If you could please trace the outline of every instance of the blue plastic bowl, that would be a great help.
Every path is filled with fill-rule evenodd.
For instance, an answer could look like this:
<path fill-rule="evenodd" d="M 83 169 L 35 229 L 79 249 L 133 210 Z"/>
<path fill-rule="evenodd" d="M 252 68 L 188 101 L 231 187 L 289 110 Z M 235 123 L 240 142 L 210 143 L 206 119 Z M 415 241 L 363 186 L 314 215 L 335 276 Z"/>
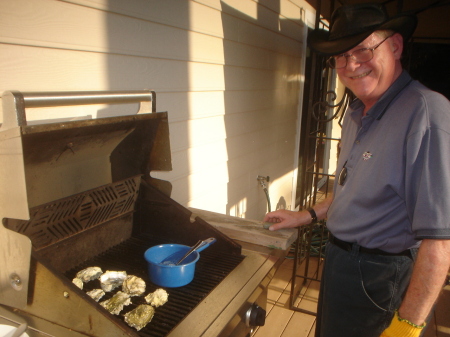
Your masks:
<path fill-rule="evenodd" d="M 197 250 L 193 252 L 179 265 L 167 265 L 160 263 L 173 253 L 179 253 L 182 257 L 191 248 L 188 246 L 176 244 L 163 244 L 152 247 L 146 250 L 144 257 L 148 265 L 148 272 L 151 282 L 159 286 L 171 288 L 180 287 L 188 284 L 193 280 L 195 272 L 195 266 L 200 256 Z"/>

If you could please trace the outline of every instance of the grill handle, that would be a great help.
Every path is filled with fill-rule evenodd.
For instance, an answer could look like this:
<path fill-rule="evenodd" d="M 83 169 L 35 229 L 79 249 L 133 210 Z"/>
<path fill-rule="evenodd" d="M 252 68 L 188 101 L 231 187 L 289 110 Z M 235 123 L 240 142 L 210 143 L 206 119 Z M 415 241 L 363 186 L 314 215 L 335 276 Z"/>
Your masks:
<path fill-rule="evenodd" d="M 31 92 L 5 91 L 2 96 L 3 106 L 3 122 L 2 129 L 8 129 L 12 127 L 22 126 L 26 126 L 27 122 L 25 108 L 51 107 L 79 105 L 108 104 L 140 103 L 140 107 L 138 113 L 156 112 L 156 92 L 149 90 L 143 90 L 141 91 L 84 91 L 62 92 Z"/>

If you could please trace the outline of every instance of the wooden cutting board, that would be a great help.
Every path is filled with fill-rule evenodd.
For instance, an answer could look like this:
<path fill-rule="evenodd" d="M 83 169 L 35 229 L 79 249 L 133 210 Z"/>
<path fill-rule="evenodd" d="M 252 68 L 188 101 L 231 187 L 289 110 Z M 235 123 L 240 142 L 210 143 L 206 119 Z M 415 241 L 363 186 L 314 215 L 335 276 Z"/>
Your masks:
<path fill-rule="evenodd" d="M 284 250 L 288 249 L 297 238 L 297 229 L 284 229 L 276 231 L 270 231 L 264 228 L 264 223 L 261 221 L 251 220 L 193 208 L 189 208 L 193 217 L 200 217 L 208 223 L 216 228 L 226 235 L 233 239 L 269 247 Z"/>

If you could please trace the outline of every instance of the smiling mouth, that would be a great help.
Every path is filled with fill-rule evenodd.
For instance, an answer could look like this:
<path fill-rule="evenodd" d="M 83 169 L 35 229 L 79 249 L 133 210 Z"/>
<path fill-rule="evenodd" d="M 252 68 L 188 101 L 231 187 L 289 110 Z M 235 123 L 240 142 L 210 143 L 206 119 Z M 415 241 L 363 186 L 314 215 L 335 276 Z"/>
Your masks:
<path fill-rule="evenodd" d="M 358 79 L 366 76 L 370 74 L 371 72 L 372 71 L 367 71 L 369 72 L 366 72 L 357 76 L 349 77 L 352 79 Z"/>

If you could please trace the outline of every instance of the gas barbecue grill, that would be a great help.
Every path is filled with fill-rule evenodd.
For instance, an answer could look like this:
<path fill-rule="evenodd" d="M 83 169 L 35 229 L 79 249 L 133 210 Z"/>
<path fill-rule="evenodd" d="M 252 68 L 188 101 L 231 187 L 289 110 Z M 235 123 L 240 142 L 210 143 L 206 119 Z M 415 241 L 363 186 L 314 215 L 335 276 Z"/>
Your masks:
<path fill-rule="evenodd" d="M 151 170 L 171 170 L 168 122 L 168 113 L 155 111 L 156 94 L 151 91 L 134 92 L 83 92 L 35 93 L 5 92 L 2 97 L 4 118 L 0 133 L 1 174 L 0 213 L 3 223 L 0 228 L 0 324 L 19 326 L 32 336 L 249 336 L 255 326 L 264 324 L 267 287 L 276 258 L 246 250 L 213 227 L 170 198 L 170 183 L 152 178 Z M 147 285 L 146 294 L 159 288 L 148 279 L 144 252 L 149 247 L 165 243 L 192 245 L 198 240 L 214 236 L 218 241 L 202 253 L 197 265 L 194 280 L 184 287 L 167 289 L 169 300 L 164 306 L 156 308 L 155 316 L 144 329 L 137 331 L 126 324 L 122 315 L 145 301 L 142 297 L 133 297 L 133 302 L 118 315 L 112 315 L 85 293 L 95 286 L 87 283 L 82 291 L 71 282 L 78 271 L 91 266 L 98 266 L 104 270 L 121 270 L 144 279 Z M 112 104 L 140 102 L 140 111 L 135 115 L 45 124 L 27 125 L 26 108 L 90 104 Z"/>

